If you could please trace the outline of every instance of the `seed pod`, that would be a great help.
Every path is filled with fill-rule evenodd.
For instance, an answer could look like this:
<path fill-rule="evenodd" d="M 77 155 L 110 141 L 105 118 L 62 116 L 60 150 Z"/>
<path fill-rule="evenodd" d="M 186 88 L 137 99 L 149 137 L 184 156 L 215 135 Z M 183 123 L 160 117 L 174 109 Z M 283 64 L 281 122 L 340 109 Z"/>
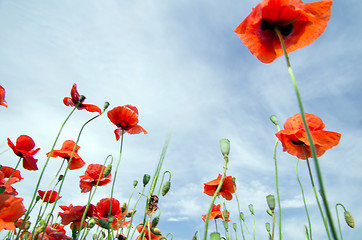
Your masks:
<path fill-rule="evenodd" d="M 213 240 L 220 240 L 221 239 L 220 234 L 221 233 L 215 232 L 214 232 L 210 234 L 210 239 Z"/>
<path fill-rule="evenodd" d="M 144 174 L 143 179 L 143 185 L 146 186 L 150 180 L 150 178 L 151 176 L 147 174 Z"/>
<path fill-rule="evenodd" d="M 155 227 L 158 225 L 159 221 L 159 216 L 155 217 L 152 221 L 152 226 Z"/>
<path fill-rule="evenodd" d="M 138 184 L 138 181 L 136 180 L 133 181 L 133 185 L 134 189 Z"/>
<path fill-rule="evenodd" d="M 254 215 L 254 211 L 253 206 L 251 203 L 249 206 L 249 209 L 252 215 Z"/>
<path fill-rule="evenodd" d="M 273 211 L 274 211 L 275 207 L 275 199 L 274 195 L 269 195 L 265 198 L 267 199 L 267 203 L 269 207 L 270 210 Z"/>
<path fill-rule="evenodd" d="M 171 182 L 169 181 L 167 181 L 164 185 L 162 189 L 162 196 L 165 196 L 168 192 L 170 190 Z"/>
<path fill-rule="evenodd" d="M 127 204 L 128 203 L 124 202 L 121 207 L 122 212 L 125 212 L 127 209 Z"/>
<path fill-rule="evenodd" d="M 269 214 L 267 215 L 273 216 L 273 214 L 271 210 L 269 208 L 266 212 Z"/>
<path fill-rule="evenodd" d="M 94 227 L 96 224 L 96 222 L 93 218 L 89 220 L 88 223 L 88 228 L 90 228 L 90 229 Z"/>
<path fill-rule="evenodd" d="M 242 221 L 245 221 L 244 217 L 244 213 L 242 212 L 240 212 L 240 219 L 241 217 Z"/>
<path fill-rule="evenodd" d="M 278 120 L 276 116 L 277 115 L 272 115 L 271 117 L 270 115 L 270 120 L 276 125 L 278 125 Z"/>
<path fill-rule="evenodd" d="M 268 233 L 269 233 L 271 229 L 270 225 L 271 224 L 267 222 L 266 224 L 265 222 L 266 229 Z"/>
<path fill-rule="evenodd" d="M 136 210 L 133 209 L 129 211 L 126 215 L 127 218 L 128 216 L 128 218 L 133 216 L 135 214 Z"/>
<path fill-rule="evenodd" d="M 227 139 L 221 139 L 220 141 L 220 145 L 221 151 L 223 156 L 228 156 L 230 152 L 230 141 Z"/>
<path fill-rule="evenodd" d="M 109 102 L 105 102 L 104 104 L 103 111 L 104 111 L 109 107 L 110 103 Z"/>

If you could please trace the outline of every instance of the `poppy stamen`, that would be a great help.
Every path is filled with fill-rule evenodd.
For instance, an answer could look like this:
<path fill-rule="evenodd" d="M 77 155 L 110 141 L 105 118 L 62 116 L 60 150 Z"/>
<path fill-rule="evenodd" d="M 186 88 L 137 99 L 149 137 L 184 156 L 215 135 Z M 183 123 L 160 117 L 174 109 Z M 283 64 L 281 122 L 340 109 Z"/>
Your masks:
<path fill-rule="evenodd" d="M 281 25 L 274 23 L 268 21 L 264 19 L 263 18 L 260 24 L 261 30 L 265 31 L 266 30 L 270 30 L 275 31 L 275 29 L 278 29 L 283 36 L 288 36 L 292 33 L 293 29 L 293 25 L 292 24 L 295 20 L 295 19 L 285 24 Z"/>

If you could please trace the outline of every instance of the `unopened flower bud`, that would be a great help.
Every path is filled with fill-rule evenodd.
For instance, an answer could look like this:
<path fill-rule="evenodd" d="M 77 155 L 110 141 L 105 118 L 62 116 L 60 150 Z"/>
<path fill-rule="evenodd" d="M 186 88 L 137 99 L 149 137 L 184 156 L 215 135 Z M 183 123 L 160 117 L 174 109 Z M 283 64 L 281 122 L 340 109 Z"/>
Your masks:
<path fill-rule="evenodd" d="M 273 214 L 271 210 L 269 209 L 266 211 L 268 215 L 273 216 Z"/>
<path fill-rule="evenodd" d="M 92 235 L 93 240 L 97 240 L 98 236 L 97 238 L 97 234 L 93 234 L 93 237 Z"/>
<path fill-rule="evenodd" d="M 250 211 L 253 216 L 254 214 L 254 212 L 253 205 L 251 204 L 248 206 Z"/>
<path fill-rule="evenodd" d="M 271 223 L 267 223 L 265 224 L 267 232 L 269 233 L 271 229 L 270 224 Z"/>
<path fill-rule="evenodd" d="M 221 151 L 223 156 L 228 156 L 230 151 L 230 141 L 227 139 L 221 139 L 220 141 L 220 145 Z"/>
<path fill-rule="evenodd" d="M 143 179 L 143 185 L 146 186 L 150 180 L 151 176 L 148 174 L 144 174 Z"/>
<path fill-rule="evenodd" d="M 274 211 L 275 207 L 275 199 L 274 195 L 269 195 L 265 198 L 267 199 L 267 203 L 269 207 L 270 210 L 273 211 Z"/>
<path fill-rule="evenodd" d="M 89 220 L 88 223 L 88 228 L 90 228 L 90 229 L 94 227 L 96 224 L 96 222 L 93 218 Z"/>
<path fill-rule="evenodd" d="M 277 115 L 272 115 L 271 117 L 270 115 L 270 120 L 276 125 L 278 125 L 278 120 L 276 116 Z"/>
<path fill-rule="evenodd" d="M 240 212 L 240 218 L 243 220 L 241 221 L 245 221 L 244 214 L 243 212 Z"/>
<path fill-rule="evenodd" d="M 112 165 L 110 164 L 105 168 L 104 172 L 103 176 L 104 174 L 104 177 L 106 177 L 111 173 L 112 169 Z"/>
<path fill-rule="evenodd" d="M 31 224 L 30 222 L 26 221 L 25 223 L 25 227 L 23 227 L 27 230 L 30 228 Z"/>
<path fill-rule="evenodd" d="M 308 229 L 306 225 L 304 225 L 304 229 L 306 240 L 307 240 L 311 239 L 309 238 L 309 234 Z"/>
<path fill-rule="evenodd" d="M 124 202 L 121 207 L 122 212 L 125 212 L 127 209 L 127 204 L 128 203 Z"/>
<path fill-rule="evenodd" d="M 59 175 L 58 180 L 58 182 L 62 181 L 64 177 L 64 175 Z"/>
<path fill-rule="evenodd" d="M 6 189 L 5 186 L 1 186 L 0 189 L 0 194 L 3 194 L 4 193 Z"/>
<path fill-rule="evenodd" d="M 103 111 L 104 111 L 109 107 L 110 103 L 109 102 L 105 102 L 104 104 Z"/>
<path fill-rule="evenodd" d="M 233 223 L 233 228 L 236 233 L 237 231 L 237 224 L 235 223 Z"/>
<path fill-rule="evenodd" d="M 109 225 L 108 221 L 103 219 L 98 219 L 98 222 L 99 226 L 105 229 L 109 229 L 110 228 Z"/>
<path fill-rule="evenodd" d="M 128 216 L 128 218 L 133 216 L 136 212 L 137 211 L 133 209 L 129 211 L 126 215 L 127 218 Z"/>
<path fill-rule="evenodd" d="M 42 198 L 38 195 L 37 194 L 35 201 L 36 199 L 36 202 L 40 200 Z"/>
<path fill-rule="evenodd" d="M 164 185 L 162 189 L 162 196 L 165 196 L 168 192 L 170 190 L 171 182 L 169 181 L 167 181 Z"/>
<path fill-rule="evenodd" d="M 351 214 L 347 211 L 344 212 L 345 220 L 346 222 L 349 227 L 353 228 L 355 227 L 355 223 L 353 218 Z"/>
<path fill-rule="evenodd" d="M 159 216 L 155 217 L 152 221 L 152 226 L 155 227 L 158 225 L 159 221 Z"/>
<path fill-rule="evenodd" d="M 46 226 L 46 221 L 44 220 L 40 220 L 39 222 L 39 226 Z"/>
<path fill-rule="evenodd" d="M 133 181 L 133 185 L 134 189 L 138 184 L 138 181 L 136 180 Z"/>
<path fill-rule="evenodd" d="M 155 227 L 151 227 L 150 229 L 153 234 L 158 235 L 162 235 L 160 230 L 159 229 Z"/>
<path fill-rule="evenodd" d="M 215 232 L 214 232 L 210 234 L 210 240 L 220 240 L 221 239 L 220 234 L 221 233 Z"/>

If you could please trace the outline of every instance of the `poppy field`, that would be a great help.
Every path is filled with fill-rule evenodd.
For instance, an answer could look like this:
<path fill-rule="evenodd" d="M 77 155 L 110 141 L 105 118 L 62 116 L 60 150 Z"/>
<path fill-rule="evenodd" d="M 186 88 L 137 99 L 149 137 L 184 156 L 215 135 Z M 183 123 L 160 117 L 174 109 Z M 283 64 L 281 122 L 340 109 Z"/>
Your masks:
<path fill-rule="evenodd" d="M 357 139 L 358 131 L 356 127 L 345 134 L 334 120 L 338 115 L 338 104 L 331 104 L 337 95 L 326 90 L 325 98 L 315 93 L 325 88 L 343 91 L 341 87 L 333 87 L 332 75 L 338 75 L 339 68 L 329 64 L 314 66 L 310 64 L 303 65 L 297 56 L 316 44 L 320 47 L 333 19 L 333 10 L 336 4 L 333 0 L 308 1 L 296 0 L 256 0 L 255 5 L 234 24 L 229 32 L 241 48 L 226 51 L 219 45 L 212 46 L 217 55 L 190 44 L 193 54 L 205 54 L 207 64 L 203 65 L 191 58 L 186 65 L 179 64 L 170 53 L 183 44 L 170 45 L 157 41 L 168 55 L 159 61 L 151 48 L 121 52 L 128 47 L 123 45 L 114 53 L 112 47 L 101 49 L 107 53 L 85 68 L 84 72 L 69 67 L 68 71 L 59 70 L 49 62 L 42 73 L 52 80 L 52 69 L 58 73 L 79 75 L 79 81 L 75 78 L 64 82 L 50 80 L 31 93 L 34 99 L 28 99 L 25 85 L 15 94 L 14 85 L 0 80 L 0 108 L 3 139 L 0 144 L 0 239 L 44 239 L 48 240 L 79 239 L 157 240 L 186 239 L 200 240 L 237 239 L 249 240 L 262 239 L 342 239 L 357 235 L 360 217 L 354 214 L 356 198 L 330 189 L 351 189 L 348 194 L 359 190 L 348 182 L 354 178 L 358 179 L 358 170 L 349 158 L 358 154 L 358 144 L 346 144 L 347 140 Z M 223 78 L 216 67 L 204 68 L 208 64 L 218 63 L 218 55 L 237 59 L 239 52 L 247 53 L 245 67 L 227 76 L 240 75 L 247 78 L 246 70 L 252 71 L 252 64 L 257 65 L 253 75 L 264 79 L 259 83 L 253 78 L 241 93 L 253 92 L 243 97 L 237 86 L 240 76 L 231 81 Z M 166 70 L 143 70 L 140 63 L 130 68 L 113 65 L 110 56 L 121 56 L 123 62 L 130 62 L 143 54 L 151 57 L 145 62 L 153 66 L 164 65 Z M 87 50 L 101 48 L 87 39 L 70 32 L 69 46 L 78 41 L 82 42 L 73 52 L 80 52 L 85 45 L 87 51 L 80 53 L 82 60 L 93 59 Z M 164 77 L 165 81 L 145 81 L 143 86 L 129 79 L 128 70 L 137 76 Z M 95 71 L 111 78 L 121 76 L 122 81 L 112 83 L 105 78 L 94 86 L 90 80 Z M 205 70 L 206 83 L 200 88 L 195 72 Z M 306 59 L 324 59 L 328 63 L 328 57 L 320 56 L 316 46 Z M 342 181 L 337 172 L 352 169 L 350 178 Z M 161 21 L 171 31 L 187 32 L 188 28 L 167 26 L 167 21 Z M 138 41 L 149 44 L 147 38 L 135 40 L 126 34 L 126 38 L 130 37 L 129 48 Z M 269 89 L 277 81 L 283 81 L 273 94 Z M 191 66 L 189 79 L 184 79 L 185 66 Z M 13 106 L 22 91 L 23 105 Z M 233 62 L 225 65 L 228 70 L 243 64 Z M 167 97 L 156 107 L 154 102 L 163 95 Z M 52 37 L 49 46 L 61 46 Z M 195 40 L 202 35 L 182 34 Z M 178 69 L 179 75 L 166 71 L 173 68 Z M 112 36 L 97 34 L 102 39 L 112 39 Z M 215 16 L 215 30 L 221 20 Z M 213 77 L 222 79 L 214 86 Z M 194 18 L 188 26 L 190 30 L 195 23 Z M 90 24 L 85 32 L 92 34 Z M 39 26 L 52 26 L 44 21 Z M 63 66 L 72 66 L 62 59 Z M 257 104 L 266 99 L 264 107 Z M 180 51 L 181 58 L 189 53 Z M 17 77 L 18 71 L 7 76 Z M 211 115 L 204 109 L 213 108 Z M 148 1 L 149 8 L 157 6 Z M 68 22 L 55 21 L 62 26 Z M 357 92 L 359 87 L 349 86 Z M 198 115 L 205 115 L 200 122 Z M 345 111 L 350 109 L 341 103 Z M 172 106 L 172 115 L 167 106 Z M 358 158 L 353 163 L 358 165 Z"/>

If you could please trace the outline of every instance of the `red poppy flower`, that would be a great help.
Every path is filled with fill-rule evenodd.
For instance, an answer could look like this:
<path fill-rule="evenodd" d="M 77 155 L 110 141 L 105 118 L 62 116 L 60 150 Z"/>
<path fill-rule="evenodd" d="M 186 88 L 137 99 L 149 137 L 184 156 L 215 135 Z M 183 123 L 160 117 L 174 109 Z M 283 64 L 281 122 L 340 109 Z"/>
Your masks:
<path fill-rule="evenodd" d="M 280 41 L 274 29 L 278 29 L 282 35 L 286 45 L 286 49 L 288 53 L 304 47 L 310 44 L 318 38 L 326 30 L 331 13 L 332 0 L 327 0 L 309 3 L 304 3 L 300 0 L 262 0 L 235 30 L 240 39 L 259 60 L 264 63 L 270 63 L 284 54 Z"/>
<path fill-rule="evenodd" d="M 66 231 L 64 230 L 64 226 L 56 223 L 52 224 L 48 224 L 48 225 L 45 230 L 44 237 L 42 232 L 38 235 L 38 239 L 41 240 L 41 239 L 50 240 L 66 240 L 71 239 L 70 237 L 66 236 Z"/>
<path fill-rule="evenodd" d="M 147 240 L 158 240 L 163 237 L 162 234 L 158 235 L 155 234 L 147 228 L 150 227 L 152 230 L 152 223 L 149 223 L 149 226 L 146 226 L 144 232 L 144 237 L 142 239 Z M 143 222 L 139 224 L 136 228 L 139 233 L 141 233 L 141 232 L 144 224 Z M 140 236 L 138 236 L 136 240 L 141 240 Z M 151 232 L 151 235 L 148 233 Z"/>
<path fill-rule="evenodd" d="M 79 230 L 80 228 L 81 222 L 83 214 L 86 208 L 86 206 L 74 206 L 71 204 L 68 206 L 58 206 L 65 212 L 59 212 L 59 215 L 62 219 L 61 223 L 64 225 L 67 225 L 71 223 L 70 228 L 73 229 L 74 224 Z M 87 217 L 93 217 L 94 205 L 90 204 L 85 219 L 87 219 Z M 87 225 L 86 224 L 86 221 L 85 220 L 83 226 Z"/>
<path fill-rule="evenodd" d="M 236 188 L 236 187 L 233 181 L 233 177 L 231 176 L 226 176 L 224 179 L 220 192 L 219 191 L 218 196 L 221 195 L 227 200 L 231 200 L 232 198 L 232 193 L 234 193 Z M 204 184 L 204 193 L 210 196 L 213 196 L 220 182 L 222 176 L 223 175 L 219 174 L 217 179 L 216 179 Z"/>
<path fill-rule="evenodd" d="M 5 106 L 3 107 L 8 107 L 8 105 L 6 101 L 5 100 L 5 90 L 0 84 L 0 105 Z"/>
<path fill-rule="evenodd" d="M 70 97 L 66 97 L 63 99 L 63 103 L 67 106 L 76 106 L 80 100 L 80 95 L 77 90 L 77 85 L 74 83 L 71 90 L 71 99 Z M 100 115 L 101 113 L 101 109 L 95 105 L 90 104 L 86 104 L 80 103 L 78 107 L 76 108 L 79 110 L 84 109 L 90 112 L 98 112 Z M 83 100 L 84 101 L 85 97 Z"/>
<path fill-rule="evenodd" d="M 80 176 L 80 184 L 81 192 L 84 193 L 89 192 L 93 186 L 95 186 L 99 180 L 98 186 L 103 186 L 111 182 L 111 174 L 110 174 L 106 177 L 104 177 L 105 168 L 107 168 L 103 165 L 97 164 L 89 164 L 85 173 L 85 175 Z M 101 172 L 102 174 L 100 178 L 100 176 Z"/>
<path fill-rule="evenodd" d="M 5 182 L 6 183 L 5 190 L 5 194 L 13 195 L 17 195 L 18 194 L 14 188 L 11 185 L 17 182 L 21 181 L 22 178 L 19 170 L 15 170 L 15 173 L 13 168 L 5 166 L 2 166 L 0 169 L 0 186 L 4 186 Z M 10 179 L 9 180 L 10 175 L 11 177 Z M 11 175 L 13 173 L 12 177 Z"/>
<path fill-rule="evenodd" d="M 306 159 L 303 149 L 303 145 L 306 152 L 308 158 L 311 158 L 312 156 L 310 148 L 310 144 L 302 121 L 301 115 L 302 114 L 298 113 L 287 120 L 284 125 L 284 130 L 279 131 L 276 135 L 281 142 L 283 146 L 283 151 L 287 151 L 288 153 L 301 159 Z M 338 145 L 341 135 L 341 134 L 335 132 L 327 131 L 323 130 L 325 126 L 322 120 L 318 117 L 312 114 L 305 113 L 306 122 L 310 130 L 313 141 L 316 151 L 317 157 L 321 156 L 329 149 L 337 145 Z"/>
<path fill-rule="evenodd" d="M 23 165 L 24 169 L 31 170 L 38 170 L 38 168 L 36 164 L 38 160 L 33 157 L 40 149 L 41 148 L 33 149 L 35 146 L 35 144 L 32 138 L 28 136 L 24 135 L 22 135 L 18 137 L 16 141 L 16 145 L 13 144 L 9 138 L 7 139 L 8 143 L 8 146 L 12 149 L 15 154 L 16 155 L 23 159 Z"/>
<path fill-rule="evenodd" d="M 60 199 L 61 198 L 63 197 L 57 195 L 59 194 L 55 191 L 44 191 L 38 190 L 38 193 L 44 203 L 45 202 L 54 203 L 55 201 Z"/>
<path fill-rule="evenodd" d="M 112 199 L 112 203 L 111 214 L 113 217 L 113 221 L 112 223 L 113 229 L 117 229 L 126 225 L 131 222 L 126 222 L 124 221 L 126 214 L 126 210 L 123 212 L 120 204 L 118 200 L 113 198 Z M 108 219 L 110 207 L 110 198 L 104 198 L 99 201 L 96 206 L 94 212 L 94 216 L 98 219 L 103 219 L 103 220 L 108 222 Z"/>
<path fill-rule="evenodd" d="M 224 219 L 225 212 L 223 211 L 222 213 L 220 210 L 221 207 L 220 204 L 216 205 L 214 204 L 212 208 L 212 211 L 210 212 L 209 219 L 217 219 L 219 218 Z M 205 220 L 207 215 L 202 215 L 202 218 L 204 222 Z M 230 221 L 230 219 L 227 220 Z M 228 213 L 229 215 L 229 212 Z"/>
<path fill-rule="evenodd" d="M 71 140 L 66 140 L 63 144 L 60 150 L 53 150 L 51 157 L 61 157 L 67 160 L 69 164 L 69 161 L 75 145 L 75 142 Z M 70 164 L 69 165 L 69 170 L 72 170 L 82 168 L 85 164 L 85 163 L 82 159 L 77 153 L 80 147 L 81 146 L 77 145 L 75 150 Z M 49 156 L 50 152 L 46 154 Z"/>
<path fill-rule="evenodd" d="M 9 230 L 15 230 L 15 227 L 14 222 L 20 218 L 25 212 L 25 208 L 23 204 L 23 198 L 18 198 L 11 195 L 4 194 L 0 194 L 0 231 L 4 229 Z"/>
<path fill-rule="evenodd" d="M 115 130 L 116 139 L 119 140 L 120 136 L 125 132 L 132 134 L 138 134 L 142 132 L 147 135 L 147 131 L 143 129 L 140 125 L 136 125 L 138 124 L 138 109 L 134 106 L 130 105 L 127 105 L 123 106 L 119 106 L 107 112 L 108 117 L 112 123 L 116 125 L 119 129 Z"/>

